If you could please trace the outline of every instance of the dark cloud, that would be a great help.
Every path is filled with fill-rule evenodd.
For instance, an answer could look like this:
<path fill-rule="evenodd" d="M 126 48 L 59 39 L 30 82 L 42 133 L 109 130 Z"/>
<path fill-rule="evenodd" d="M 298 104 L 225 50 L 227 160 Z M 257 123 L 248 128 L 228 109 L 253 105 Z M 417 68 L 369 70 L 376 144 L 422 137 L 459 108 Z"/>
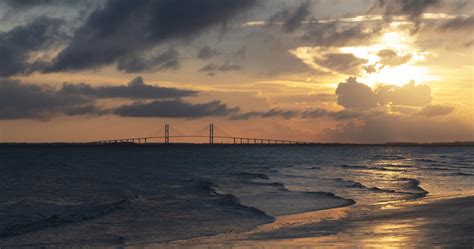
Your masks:
<path fill-rule="evenodd" d="M 331 118 L 337 120 L 341 120 L 356 119 L 369 114 L 363 111 L 350 109 L 350 110 L 333 111 L 325 109 L 319 108 L 315 108 L 317 109 L 297 110 L 273 109 L 266 111 L 258 111 L 246 112 L 233 115 L 230 119 L 239 120 L 247 120 L 251 118 L 279 118 L 288 119 L 295 118 L 308 119 Z"/>
<path fill-rule="evenodd" d="M 211 63 L 204 66 L 199 69 L 200 72 L 205 72 L 209 74 L 209 75 L 213 75 L 217 72 L 222 72 L 237 71 L 242 70 L 242 66 L 235 64 L 233 64 L 226 62 L 224 64 L 218 65 Z"/>
<path fill-rule="evenodd" d="M 412 57 L 412 55 L 411 54 L 399 55 L 393 50 L 389 49 L 383 49 L 385 50 L 380 50 L 377 54 L 380 58 L 380 59 L 379 63 L 383 65 L 392 66 L 392 67 L 404 64 L 408 62 Z"/>
<path fill-rule="evenodd" d="M 344 82 L 340 82 L 336 90 L 336 94 L 338 97 L 338 104 L 346 108 L 367 109 L 372 108 L 377 106 L 377 96 L 370 87 L 362 83 L 357 82 L 356 77 L 350 77 Z"/>
<path fill-rule="evenodd" d="M 125 86 L 105 86 L 93 87 L 87 84 L 75 84 L 65 83 L 60 91 L 60 93 L 67 95 L 78 95 L 102 98 L 119 98 L 142 99 L 157 99 L 178 98 L 197 95 L 196 91 L 162 87 L 155 85 L 146 85 L 141 77 L 137 77 L 130 82 Z"/>
<path fill-rule="evenodd" d="M 241 54 L 245 54 L 245 64 L 247 72 L 251 71 L 260 78 L 277 78 L 283 75 L 294 75 L 299 74 L 308 77 L 315 74 L 314 69 L 310 67 L 301 60 L 288 51 L 300 46 L 300 44 L 294 44 L 294 39 L 282 39 L 280 31 L 271 29 L 263 29 L 257 32 L 259 33 L 254 33 L 245 40 L 246 46 L 239 50 L 246 53 L 238 53 Z M 233 56 L 233 59 L 236 57 L 238 56 Z"/>
<path fill-rule="evenodd" d="M 376 0 L 374 6 L 367 12 L 370 14 L 381 14 L 385 17 L 384 23 L 388 25 L 393 21 L 394 16 L 407 16 L 408 18 L 414 25 L 407 26 L 411 33 L 416 34 L 421 29 L 422 18 L 419 17 L 430 8 L 433 7 L 439 6 L 442 0 Z"/>
<path fill-rule="evenodd" d="M 195 104 L 183 102 L 180 100 L 171 100 L 167 101 L 137 102 L 130 105 L 126 105 L 116 108 L 113 112 L 117 115 L 124 117 L 156 117 L 179 118 L 197 118 L 211 116 L 226 116 L 235 113 L 239 111 L 239 107 L 231 108 L 217 100 L 206 103 Z"/>
<path fill-rule="evenodd" d="M 431 88 L 425 85 L 415 85 L 415 82 L 410 82 L 410 83 L 400 87 L 395 86 L 387 85 L 382 86 L 376 89 L 376 95 L 377 93 L 379 103 L 383 105 L 390 103 L 393 105 L 418 106 L 423 106 L 431 103 L 432 98 L 431 93 Z"/>
<path fill-rule="evenodd" d="M 17 80 L 0 79 L 0 119 L 42 118 L 42 119 L 51 117 L 57 115 L 73 115 L 86 114 L 85 111 L 89 114 L 98 112 L 98 108 L 95 107 L 91 99 L 81 96 L 64 94 L 47 85 L 29 84 L 24 84 Z"/>
<path fill-rule="evenodd" d="M 382 29 L 382 25 L 375 23 L 354 23 L 332 22 L 327 23 L 312 23 L 308 24 L 305 33 L 302 37 L 303 42 L 305 42 L 309 45 L 314 46 L 319 46 L 334 47 L 360 43 L 369 41 L 380 33 Z"/>
<path fill-rule="evenodd" d="M 70 43 L 57 57 L 47 71 L 51 72 L 97 68 L 114 63 L 119 59 L 145 52 L 166 41 L 183 38 L 188 39 L 206 29 L 218 25 L 224 25 L 230 18 L 254 5 L 257 0 L 190 0 L 186 1 L 164 0 L 108 0 L 104 6 L 91 13 L 86 21 L 75 33 Z"/>
<path fill-rule="evenodd" d="M 31 84 L 23 83 L 17 80 L 0 79 L 0 119 L 18 119 L 22 118 L 39 119 L 44 119 L 56 116 L 89 115 L 103 115 L 112 114 L 117 110 L 117 114 L 124 114 L 137 110 L 141 107 L 149 111 L 157 107 L 162 107 L 168 110 L 178 111 L 180 115 L 185 115 L 185 107 L 191 108 L 189 113 L 190 117 L 195 117 L 202 114 L 191 114 L 192 110 L 203 114 L 206 110 L 221 115 L 226 106 L 217 101 L 204 104 L 188 104 L 179 100 L 181 97 L 193 96 L 198 93 L 194 91 L 168 88 L 144 84 L 142 77 L 137 77 L 126 86 L 104 86 L 94 87 L 84 83 L 78 84 L 64 83 L 62 87 L 58 89 L 47 85 Z M 122 106 L 116 110 L 114 108 L 105 109 L 98 106 L 96 101 L 108 98 L 143 99 L 149 99 L 154 101 L 139 106 L 138 102 L 129 106 Z M 175 109 L 170 108 L 174 102 L 178 105 Z M 238 111 L 238 109 L 231 109 L 227 108 L 228 112 Z"/>
<path fill-rule="evenodd" d="M 66 83 L 59 89 L 46 85 L 26 84 L 16 80 L 0 80 L 0 119 L 18 119 L 22 118 L 37 119 L 45 119 L 57 116 L 88 115 L 116 115 L 126 117 L 161 117 L 184 118 L 196 118 L 208 116 L 226 116 L 232 119 L 269 118 L 273 117 L 287 119 L 293 118 L 314 119 L 327 117 L 337 120 L 354 119 L 366 114 L 362 111 L 354 110 L 333 111 L 322 109 L 295 110 L 273 109 L 266 111 L 256 111 L 241 113 L 238 107 L 230 107 L 219 101 L 214 101 L 196 104 L 184 102 L 180 97 L 192 96 L 197 93 L 193 91 L 146 85 L 141 77 L 137 77 L 126 86 L 102 86 L 94 87 L 87 84 L 76 84 Z M 115 107 L 103 108 L 97 105 L 98 101 L 107 98 L 142 99 L 151 101 L 136 101 L 130 104 L 126 104 Z"/>
<path fill-rule="evenodd" d="M 108 111 L 101 108 L 94 104 L 86 104 L 88 105 L 77 106 L 69 108 L 63 110 L 64 114 L 68 116 L 91 115 L 106 115 L 110 113 Z"/>
<path fill-rule="evenodd" d="M 245 59 L 245 58 L 247 54 L 247 47 L 245 46 L 243 46 L 238 49 L 238 50 L 233 53 L 233 57 L 234 57 L 239 60 L 241 60 Z"/>
<path fill-rule="evenodd" d="M 369 12 L 376 12 L 381 13 L 387 16 L 400 15 L 408 15 L 411 19 L 416 18 L 420 16 L 427 8 L 438 5 L 440 2 L 440 0 L 376 0 L 374 5 Z"/>
<path fill-rule="evenodd" d="M 237 114 L 231 117 L 231 119 L 240 120 L 247 120 L 251 118 L 269 118 L 276 117 L 280 118 L 289 119 L 297 116 L 301 113 L 300 112 L 295 110 L 271 109 L 272 110 L 264 111 L 254 111 L 242 113 Z"/>
<path fill-rule="evenodd" d="M 291 10 L 285 9 L 277 13 L 270 18 L 270 23 L 281 22 L 283 23 L 282 28 L 283 31 L 288 33 L 294 31 L 300 27 L 305 19 L 310 16 L 310 9 L 311 5 L 310 1 L 307 1 L 302 4 L 295 10 Z"/>
<path fill-rule="evenodd" d="M 450 106 L 438 105 L 431 105 L 431 104 L 423 107 L 423 109 L 416 114 L 420 116 L 431 117 L 442 116 L 447 115 L 453 112 L 454 108 L 455 107 Z"/>
<path fill-rule="evenodd" d="M 68 0 L 4 0 L 3 2 L 10 7 L 14 9 L 22 9 L 36 7 L 40 6 L 57 5 L 76 5 L 81 4 L 82 1 Z"/>
<path fill-rule="evenodd" d="M 128 73 L 144 72 L 145 71 L 149 72 L 167 70 L 175 70 L 179 68 L 179 54 L 175 49 L 171 48 L 166 51 L 162 53 L 158 54 L 152 56 L 147 58 L 142 56 L 136 56 L 132 55 L 125 57 L 123 57 L 118 60 L 117 69 L 120 71 Z"/>
<path fill-rule="evenodd" d="M 440 25 L 439 25 L 437 29 L 441 31 L 460 30 L 472 31 L 474 27 L 474 15 L 472 15 L 468 17 L 458 17 L 454 19 L 450 20 L 447 21 Z"/>
<path fill-rule="evenodd" d="M 310 119 L 315 119 L 324 117 L 328 117 L 337 120 L 342 120 L 355 119 L 360 118 L 360 117 L 365 115 L 372 114 L 372 113 L 373 112 L 369 113 L 363 111 L 351 109 L 349 109 L 338 111 L 332 111 L 324 109 L 318 108 L 319 109 L 306 110 L 302 112 L 301 113 L 301 118 Z"/>
<path fill-rule="evenodd" d="M 321 22 L 311 22 L 305 25 L 306 29 L 302 39 L 309 46 L 316 46 L 337 47 L 349 45 L 355 45 L 366 44 L 382 33 L 387 26 L 392 20 L 392 16 L 405 15 L 416 24 L 415 27 L 409 27 L 412 32 L 416 32 L 420 27 L 420 15 L 429 8 L 437 6 L 440 0 L 375 0 L 374 5 L 368 10 L 367 14 L 380 14 L 384 16 L 384 21 L 374 21 L 352 22 L 339 21 Z"/>
<path fill-rule="evenodd" d="M 380 59 L 377 62 L 370 65 L 363 66 L 363 69 L 368 73 L 374 73 L 378 72 L 387 66 L 392 67 L 394 67 L 405 64 L 411 60 L 413 56 L 411 53 L 402 54 L 398 54 L 398 53 L 391 49 L 385 49 L 378 51 L 377 55 Z"/>
<path fill-rule="evenodd" d="M 219 55 L 220 53 L 218 51 L 207 46 L 204 46 L 199 50 L 197 54 L 197 58 L 204 60 L 206 60 Z"/>
<path fill-rule="evenodd" d="M 24 74 L 39 70 L 45 66 L 46 62 L 39 60 L 31 62 L 29 57 L 33 53 L 42 50 L 46 50 L 64 39 L 65 35 L 61 28 L 63 24 L 63 20 L 44 17 L 40 17 L 25 25 L 16 27 L 9 31 L 4 33 L 0 33 L 0 76 L 8 76 L 16 74 Z"/>
<path fill-rule="evenodd" d="M 366 64 L 368 61 L 364 59 L 357 58 L 353 54 L 335 53 L 328 54 L 324 54 L 321 58 L 316 58 L 315 61 L 318 64 L 324 67 L 340 73 L 351 74 L 356 74 L 362 69 L 362 65 Z"/>

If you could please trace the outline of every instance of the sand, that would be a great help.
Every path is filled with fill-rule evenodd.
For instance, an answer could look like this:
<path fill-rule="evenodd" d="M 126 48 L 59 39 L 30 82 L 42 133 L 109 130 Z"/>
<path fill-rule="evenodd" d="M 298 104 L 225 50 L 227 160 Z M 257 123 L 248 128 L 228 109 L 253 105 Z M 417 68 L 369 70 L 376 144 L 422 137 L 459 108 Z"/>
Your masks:
<path fill-rule="evenodd" d="M 362 214 L 354 211 L 355 207 L 346 207 L 281 217 L 271 224 L 262 225 L 253 230 L 241 233 L 229 233 L 216 236 L 206 237 L 155 244 L 130 245 L 130 248 L 282 248 L 300 247 L 307 248 L 409 248 L 431 248 L 435 247 L 450 248 L 474 248 L 474 197 L 463 197 L 429 202 L 424 204 L 417 203 L 396 208 L 382 209 Z"/>

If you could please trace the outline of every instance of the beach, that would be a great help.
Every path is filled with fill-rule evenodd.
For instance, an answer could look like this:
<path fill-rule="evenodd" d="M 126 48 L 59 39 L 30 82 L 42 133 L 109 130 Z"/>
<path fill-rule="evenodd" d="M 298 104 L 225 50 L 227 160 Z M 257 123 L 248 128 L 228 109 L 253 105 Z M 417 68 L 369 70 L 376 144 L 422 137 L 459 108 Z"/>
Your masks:
<path fill-rule="evenodd" d="M 248 232 L 222 235 L 158 244 L 141 245 L 137 247 L 156 248 L 260 248 L 288 248 L 292 247 L 315 248 L 330 247 L 345 248 L 431 248 L 435 247 L 448 248 L 472 248 L 474 244 L 474 196 L 464 197 L 433 201 L 421 204 L 406 205 L 402 207 L 386 209 L 360 216 L 352 216 L 350 207 L 319 211 L 281 217 L 271 224 L 266 224 Z"/>

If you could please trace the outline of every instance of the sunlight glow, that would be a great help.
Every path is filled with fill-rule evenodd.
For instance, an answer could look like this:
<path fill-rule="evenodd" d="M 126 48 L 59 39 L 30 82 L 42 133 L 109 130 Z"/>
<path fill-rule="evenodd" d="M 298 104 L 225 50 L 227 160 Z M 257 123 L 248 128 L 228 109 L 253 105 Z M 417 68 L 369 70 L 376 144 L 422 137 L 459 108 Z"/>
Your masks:
<path fill-rule="evenodd" d="M 324 57 L 325 54 L 334 53 L 338 53 L 351 54 L 358 58 L 367 60 L 366 64 L 362 65 L 357 76 L 361 81 L 372 87 L 381 84 L 388 84 L 400 86 L 404 85 L 413 80 L 418 83 L 422 83 L 433 80 L 437 80 L 430 72 L 429 68 L 419 64 L 427 59 L 431 54 L 420 50 L 413 46 L 415 37 L 411 37 L 409 33 L 399 29 L 398 23 L 392 23 L 385 33 L 380 36 L 376 43 L 365 46 L 331 48 L 313 47 L 301 47 L 288 51 L 309 66 L 319 71 L 334 74 L 332 75 L 344 74 L 318 64 L 316 59 Z M 384 50 L 393 52 L 391 60 L 399 63 L 385 63 L 380 52 Z M 366 70 L 369 66 L 373 70 Z"/>
<path fill-rule="evenodd" d="M 387 32 L 389 33 L 385 33 L 382 37 L 382 43 L 386 45 L 397 46 L 401 44 L 405 44 L 408 40 L 408 37 L 402 33 L 398 32 Z"/>
<path fill-rule="evenodd" d="M 378 73 L 372 74 L 365 74 L 360 80 L 372 86 L 373 86 L 379 83 L 401 86 L 406 84 L 413 80 L 417 83 L 423 83 L 431 80 L 435 80 L 435 77 L 430 76 L 428 68 L 420 66 L 404 65 L 394 67 L 386 67 L 381 69 Z"/>

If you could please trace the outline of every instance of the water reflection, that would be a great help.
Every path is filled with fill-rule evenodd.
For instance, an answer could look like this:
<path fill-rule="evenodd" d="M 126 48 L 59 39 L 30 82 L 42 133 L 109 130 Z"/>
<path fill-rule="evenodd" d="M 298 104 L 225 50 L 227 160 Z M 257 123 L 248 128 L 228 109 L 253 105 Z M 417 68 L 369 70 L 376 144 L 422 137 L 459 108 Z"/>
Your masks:
<path fill-rule="evenodd" d="M 401 220 L 386 220 L 373 222 L 371 221 L 361 223 L 357 228 L 354 228 L 354 238 L 362 248 L 368 248 L 372 247 L 383 248 L 399 248 L 404 247 L 404 248 L 412 246 L 416 244 L 416 238 L 423 237 L 423 230 L 419 228 L 425 223 L 424 219 L 403 219 Z"/>

